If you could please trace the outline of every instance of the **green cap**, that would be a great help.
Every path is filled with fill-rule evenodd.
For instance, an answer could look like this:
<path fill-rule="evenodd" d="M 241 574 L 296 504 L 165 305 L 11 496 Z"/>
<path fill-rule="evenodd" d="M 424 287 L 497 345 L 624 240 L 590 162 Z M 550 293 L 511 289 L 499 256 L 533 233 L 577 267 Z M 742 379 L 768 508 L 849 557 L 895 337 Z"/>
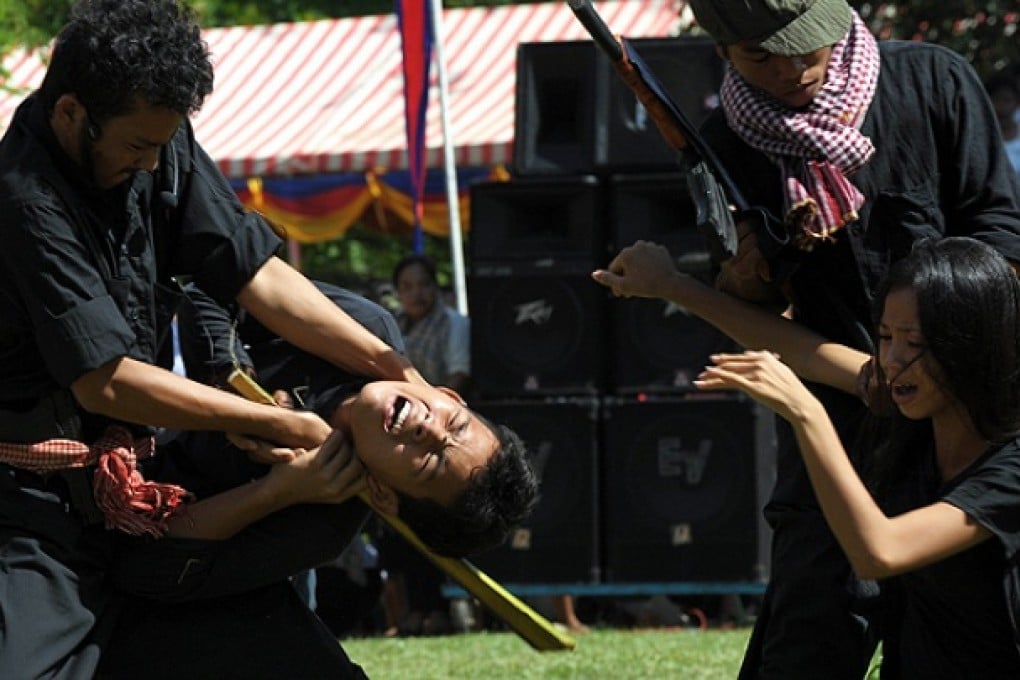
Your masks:
<path fill-rule="evenodd" d="M 716 42 L 727 45 L 748 41 L 771 53 L 783 56 L 803 55 L 836 43 L 849 31 L 852 21 L 851 9 L 845 0 L 689 0 L 689 4 L 700 26 L 706 30 Z"/>

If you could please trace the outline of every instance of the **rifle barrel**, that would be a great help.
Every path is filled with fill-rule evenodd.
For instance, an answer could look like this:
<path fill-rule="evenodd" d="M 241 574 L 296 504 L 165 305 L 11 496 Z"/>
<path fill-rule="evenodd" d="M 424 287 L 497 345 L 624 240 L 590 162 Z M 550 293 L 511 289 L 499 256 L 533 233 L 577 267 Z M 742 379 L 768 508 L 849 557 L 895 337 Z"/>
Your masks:
<path fill-rule="evenodd" d="M 568 5 L 602 51 L 614 62 L 620 62 L 623 58 L 622 48 L 618 41 L 602 18 L 594 9 L 589 0 L 567 0 Z"/>

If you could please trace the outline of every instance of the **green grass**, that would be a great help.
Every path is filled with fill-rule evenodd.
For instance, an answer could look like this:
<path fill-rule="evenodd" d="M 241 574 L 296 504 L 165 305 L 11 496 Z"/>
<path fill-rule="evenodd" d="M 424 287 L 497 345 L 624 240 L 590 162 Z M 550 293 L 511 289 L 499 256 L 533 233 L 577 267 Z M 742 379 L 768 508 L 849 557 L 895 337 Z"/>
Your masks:
<path fill-rule="evenodd" d="M 750 629 L 700 631 L 695 629 L 600 629 L 576 638 L 578 646 L 571 652 L 537 652 L 512 632 L 485 632 L 440 637 L 347 639 L 342 644 L 352 659 L 361 665 L 371 680 L 459 680 L 550 679 L 633 680 L 675 678 L 687 680 L 730 680 L 736 677 Z"/>

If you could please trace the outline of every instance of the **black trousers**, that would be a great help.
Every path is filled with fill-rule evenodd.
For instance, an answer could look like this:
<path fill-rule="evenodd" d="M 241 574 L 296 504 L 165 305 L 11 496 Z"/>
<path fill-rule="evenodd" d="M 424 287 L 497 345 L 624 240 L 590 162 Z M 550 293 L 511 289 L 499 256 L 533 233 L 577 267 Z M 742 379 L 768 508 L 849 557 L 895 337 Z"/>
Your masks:
<path fill-rule="evenodd" d="M 769 514 L 773 524 L 771 575 L 738 677 L 742 680 L 862 680 L 876 646 L 877 633 L 863 613 L 875 603 L 867 601 L 870 594 L 853 577 L 847 560 L 819 509 L 773 510 Z"/>
<path fill-rule="evenodd" d="M 41 678 L 67 680 L 85 680 L 93 677 L 101 654 L 112 636 L 123 599 L 108 587 L 104 576 L 114 550 L 113 533 L 95 525 L 87 527 L 75 511 L 68 506 L 68 499 L 56 493 L 20 483 L 4 470 L 0 470 L 0 678 Z"/>
<path fill-rule="evenodd" d="M 289 583 L 279 582 L 268 586 L 239 594 L 187 603 L 162 603 L 136 598 L 129 600 L 102 660 L 97 680 L 160 680 L 201 679 L 218 680 L 279 680 L 285 678 L 308 680 L 359 680 L 367 677 L 361 667 L 351 661 L 333 634 L 307 607 Z"/>
<path fill-rule="evenodd" d="M 878 642 L 876 610 L 880 605 L 875 584 L 856 581 L 846 557 L 821 512 L 793 432 L 788 423 L 777 417 L 777 465 L 775 486 L 763 514 L 773 530 L 770 578 L 739 675 L 740 680 L 861 680 Z M 861 456 L 871 449 L 857 446 L 865 412 L 858 399 L 824 387 L 814 386 L 855 465 L 861 466 Z"/>

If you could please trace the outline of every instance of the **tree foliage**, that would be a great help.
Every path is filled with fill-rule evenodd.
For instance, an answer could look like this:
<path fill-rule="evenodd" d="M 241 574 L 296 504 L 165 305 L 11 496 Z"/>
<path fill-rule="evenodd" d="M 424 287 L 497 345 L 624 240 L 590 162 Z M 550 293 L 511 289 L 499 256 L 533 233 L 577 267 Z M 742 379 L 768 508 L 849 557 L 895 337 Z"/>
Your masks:
<path fill-rule="evenodd" d="M 6 54 L 11 48 L 22 45 L 30 47 L 45 44 L 56 34 L 67 19 L 73 0 L 20 0 L 15 2 L 0 2 L 0 54 Z"/>
<path fill-rule="evenodd" d="M 332 241 L 302 246 L 300 267 L 305 274 L 312 278 L 337 284 L 384 302 L 390 285 L 391 273 L 400 259 L 412 251 L 412 236 L 409 231 L 397 234 L 384 232 L 362 225 L 355 225 L 342 238 Z M 437 266 L 437 276 L 441 287 L 453 287 L 453 277 L 449 241 L 425 234 L 425 254 L 432 258 Z"/>
<path fill-rule="evenodd" d="M 981 76 L 986 79 L 993 73 L 1020 66 L 1020 3 L 1016 0 L 911 0 L 895 3 L 851 1 L 873 33 L 880 39 L 895 39 L 916 40 L 940 44 L 957 52 L 969 60 Z"/>

